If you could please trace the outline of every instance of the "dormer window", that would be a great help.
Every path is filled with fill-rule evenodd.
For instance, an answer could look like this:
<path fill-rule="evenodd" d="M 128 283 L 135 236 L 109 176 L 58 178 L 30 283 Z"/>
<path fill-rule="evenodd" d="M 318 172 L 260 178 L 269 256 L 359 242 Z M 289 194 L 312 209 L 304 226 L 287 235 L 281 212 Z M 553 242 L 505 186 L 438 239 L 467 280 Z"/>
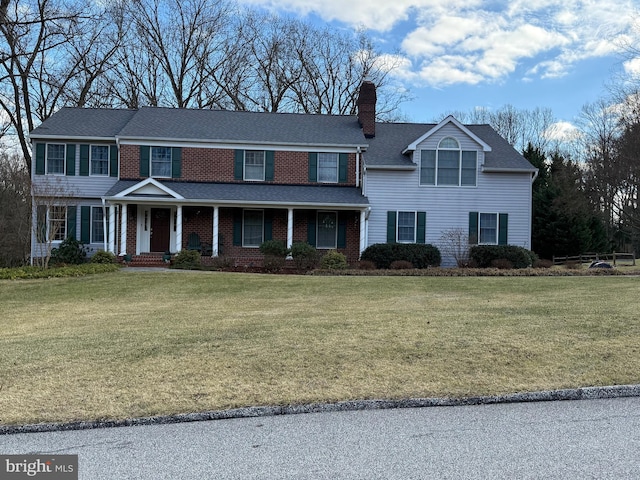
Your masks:
<path fill-rule="evenodd" d="M 421 150 L 420 176 L 420 185 L 445 186 L 475 186 L 477 173 L 477 152 L 462 150 L 458 141 L 452 137 L 446 137 L 439 142 L 437 150 Z"/>

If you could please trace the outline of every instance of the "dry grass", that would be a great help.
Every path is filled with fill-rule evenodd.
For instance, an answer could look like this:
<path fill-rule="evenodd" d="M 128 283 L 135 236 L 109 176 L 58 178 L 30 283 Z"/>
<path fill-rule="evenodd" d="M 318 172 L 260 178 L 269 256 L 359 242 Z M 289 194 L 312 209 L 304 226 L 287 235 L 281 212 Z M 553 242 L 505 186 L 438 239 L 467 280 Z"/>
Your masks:
<path fill-rule="evenodd" d="M 427 277 L 329 277 L 180 272 L 159 273 L 123 272 L 80 278 L 0 282 L 0 424 L 134 417 L 255 405 L 300 403 L 351 399 L 460 396 L 583 386 L 638 383 L 640 379 L 640 332 L 638 278 L 628 277 L 489 277 L 485 278 Z"/>

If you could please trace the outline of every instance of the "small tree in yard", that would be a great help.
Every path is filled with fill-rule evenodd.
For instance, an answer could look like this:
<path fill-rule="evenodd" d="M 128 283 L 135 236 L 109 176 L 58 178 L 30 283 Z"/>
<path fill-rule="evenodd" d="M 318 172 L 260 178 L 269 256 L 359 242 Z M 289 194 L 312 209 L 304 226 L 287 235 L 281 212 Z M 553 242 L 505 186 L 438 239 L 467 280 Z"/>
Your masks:
<path fill-rule="evenodd" d="M 455 262 L 458 267 L 465 267 L 469 265 L 470 255 L 468 234 L 464 229 L 458 228 L 455 228 L 443 231 L 440 240 L 441 247 L 445 255 L 454 258 Z"/>

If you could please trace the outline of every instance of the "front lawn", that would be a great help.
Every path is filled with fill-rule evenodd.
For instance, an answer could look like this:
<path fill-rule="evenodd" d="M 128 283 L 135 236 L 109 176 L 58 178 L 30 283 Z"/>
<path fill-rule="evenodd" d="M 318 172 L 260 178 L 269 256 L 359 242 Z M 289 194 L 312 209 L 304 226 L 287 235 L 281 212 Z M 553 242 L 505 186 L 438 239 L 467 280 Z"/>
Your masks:
<path fill-rule="evenodd" d="M 522 391 L 640 382 L 640 302 L 637 278 L 626 276 L 555 277 L 354 277 L 239 274 L 210 272 L 167 271 L 163 272 L 117 272 L 78 278 L 58 278 L 42 280 L 0 281 L 0 424 L 123 418 L 229 408 L 250 405 L 288 404 L 355 399 L 485 395 Z"/>

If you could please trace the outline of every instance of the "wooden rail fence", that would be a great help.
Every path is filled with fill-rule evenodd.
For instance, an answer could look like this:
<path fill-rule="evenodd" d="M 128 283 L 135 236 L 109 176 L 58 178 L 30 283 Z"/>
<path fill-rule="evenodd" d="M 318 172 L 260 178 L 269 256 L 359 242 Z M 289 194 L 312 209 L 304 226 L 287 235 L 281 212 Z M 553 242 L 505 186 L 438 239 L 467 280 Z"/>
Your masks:
<path fill-rule="evenodd" d="M 553 261 L 554 265 L 561 265 L 572 262 L 581 263 L 589 263 L 595 261 L 604 261 L 611 262 L 615 267 L 618 261 L 624 261 L 626 265 L 630 262 L 634 267 L 636 263 L 635 253 L 628 253 L 614 252 L 606 254 L 591 253 L 587 253 L 576 256 L 554 256 Z"/>

